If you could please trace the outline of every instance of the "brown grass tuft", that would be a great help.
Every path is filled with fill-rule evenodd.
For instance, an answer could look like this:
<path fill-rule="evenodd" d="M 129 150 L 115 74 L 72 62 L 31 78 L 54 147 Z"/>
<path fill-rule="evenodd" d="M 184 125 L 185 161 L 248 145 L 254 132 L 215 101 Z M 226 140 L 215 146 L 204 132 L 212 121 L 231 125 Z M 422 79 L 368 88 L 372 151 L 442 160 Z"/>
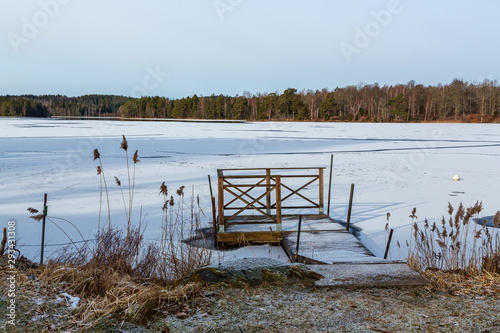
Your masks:
<path fill-rule="evenodd" d="M 460 297 L 490 296 L 496 296 L 500 295 L 500 274 L 485 272 L 480 274 L 478 273 L 468 273 L 461 271 L 428 270 L 422 273 L 423 275 L 429 282 L 427 289 L 432 292 L 441 292 Z"/>
<path fill-rule="evenodd" d="M 175 286 L 142 281 L 129 274 L 125 274 L 110 267 L 81 266 L 77 265 L 59 264 L 52 262 L 40 268 L 37 273 L 37 280 L 42 287 L 53 285 L 67 286 L 66 290 L 70 293 L 79 295 L 82 299 L 77 309 L 73 314 L 80 321 L 80 325 L 90 329 L 106 317 L 111 317 L 117 320 L 130 322 L 144 325 L 151 321 L 164 312 L 173 313 L 180 311 L 189 312 L 191 300 L 199 295 L 204 289 L 204 285 L 197 283 Z"/>
<path fill-rule="evenodd" d="M 413 220 L 413 239 L 415 243 L 410 249 L 408 261 L 413 267 L 422 271 L 435 270 L 459 272 L 470 274 L 478 274 L 483 272 L 500 274 L 500 232 L 494 229 L 491 231 L 486 225 L 478 226 L 475 222 L 472 230 L 470 221 L 473 216 L 477 216 L 482 210 L 482 203 L 478 201 L 472 206 L 466 209 L 461 203 L 456 212 L 451 204 L 448 204 L 448 220 L 443 215 L 440 229 L 434 222 L 430 228 L 428 221 L 421 227 Z M 416 213 L 414 208 L 412 215 Z"/>

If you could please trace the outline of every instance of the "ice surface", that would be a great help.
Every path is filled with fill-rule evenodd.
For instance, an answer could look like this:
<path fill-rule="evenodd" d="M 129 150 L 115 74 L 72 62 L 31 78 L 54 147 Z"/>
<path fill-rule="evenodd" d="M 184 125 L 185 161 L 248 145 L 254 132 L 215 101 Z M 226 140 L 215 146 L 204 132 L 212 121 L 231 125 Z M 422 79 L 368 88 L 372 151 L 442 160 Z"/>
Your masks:
<path fill-rule="evenodd" d="M 126 184 L 127 173 L 123 150 L 119 149 L 122 134 L 128 138 L 130 152 L 138 150 L 141 163 L 137 165 L 132 220 L 137 222 L 142 207 L 143 219 L 147 224 L 146 239 L 151 240 L 159 239 L 163 202 L 158 194 L 161 183 L 165 181 L 174 197 L 177 186 L 186 185 L 187 201 L 192 187 L 195 193 L 200 195 L 200 203 L 205 213 L 204 226 L 208 228 L 211 208 L 207 178 L 208 173 L 216 180 L 216 169 L 234 167 L 328 167 L 331 152 L 334 158 L 331 216 L 336 220 L 346 220 L 350 183 L 356 184 L 351 222 L 360 229 L 361 242 L 376 256 L 382 257 L 385 249 L 387 213 L 391 214 L 390 227 L 395 229 L 391 254 L 392 259 L 403 259 L 406 255 L 406 241 L 410 236 L 410 211 L 416 206 L 419 223 L 427 218 L 433 221 L 446 214 L 447 203 L 471 205 L 478 200 L 483 202 L 483 216 L 492 216 L 498 209 L 498 189 L 500 185 L 500 126 L 495 124 L 412 124 L 267 122 L 257 123 L 205 123 L 108 121 L 2 118 L 0 122 L 0 226 L 11 220 L 17 221 L 16 231 L 21 251 L 29 257 L 38 260 L 42 224 L 29 219 L 27 207 L 42 208 L 44 192 L 49 194 L 49 215 L 67 219 L 76 225 L 86 239 L 94 238 L 98 221 L 99 201 L 99 178 L 96 174 L 97 163 L 92 159 L 92 150 L 97 147 L 101 153 L 109 188 L 113 223 L 124 227 L 126 219 L 120 190 L 114 183 L 113 175 Z M 46 256 L 70 241 L 52 222 L 47 221 Z M 274 258 L 280 255 L 271 247 L 246 249 L 224 254 L 229 257 L 253 255 L 251 251 L 273 252 Z M 77 232 L 69 223 L 53 219 L 75 242 L 82 240 Z M 325 171 L 325 188 L 326 192 L 329 171 Z M 460 181 L 451 180 L 455 173 L 461 177 Z M 104 204 L 101 224 L 107 214 Z"/>

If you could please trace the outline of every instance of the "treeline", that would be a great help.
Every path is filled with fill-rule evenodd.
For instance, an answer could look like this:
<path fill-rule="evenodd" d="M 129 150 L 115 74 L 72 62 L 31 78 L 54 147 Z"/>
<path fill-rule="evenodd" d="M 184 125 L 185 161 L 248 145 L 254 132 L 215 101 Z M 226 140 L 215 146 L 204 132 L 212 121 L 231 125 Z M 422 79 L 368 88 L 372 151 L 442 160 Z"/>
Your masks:
<path fill-rule="evenodd" d="M 1 115 L 36 116 L 56 115 L 61 116 L 120 116 L 130 118 L 147 118 L 208 119 L 220 120 L 229 119 L 254 120 L 314 120 L 355 121 L 430 121 L 451 119 L 461 121 L 491 121 L 500 114 L 500 87 L 497 80 L 485 80 L 480 83 L 472 83 L 456 78 L 449 85 L 425 86 L 411 81 L 405 84 L 379 86 L 379 84 L 351 86 L 336 89 L 332 91 L 327 89 L 298 91 L 292 88 L 287 89 L 281 94 L 276 93 L 251 94 L 246 92 L 241 96 L 227 96 L 223 95 L 199 96 L 195 95 L 180 99 L 172 99 L 161 97 L 152 97 L 132 98 L 120 96 L 90 95 L 80 97 L 52 96 L 6 96 L 0 98 Z"/>
<path fill-rule="evenodd" d="M 19 116 L 26 117 L 45 117 L 49 116 L 49 112 L 48 108 L 41 103 L 30 100 L 20 97 L 0 96 L 0 116 L 8 116 L 15 117 Z"/>
<path fill-rule="evenodd" d="M 56 116 L 109 116 L 114 117 L 119 115 L 119 108 L 132 98 L 109 95 L 88 95 L 77 97 L 70 97 L 59 95 L 43 95 L 39 96 L 33 95 L 22 95 L 20 96 L 0 96 L 0 116 L 7 116 L 41 117 Z"/>
<path fill-rule="evenodd" d="M 246 92 L 241 96 L 232 97 L 223 95 L 204 97 L 195 96 L 174 100 L 158 97 L 145 97 L 128 101 L 120 109 L 121 115 L 125 117 L 156 118 L 234 119 L 259 120 L 326 120 L 349 121 L 427 121 L 452 119 L 457 120 L 489 121 L 498 116 L 500 109 L 500 87 L 497 81 L 485 80 L 480 83 L 470 83 L 456 78 L 448 85 L 426 86 L 411 81 L 406 84 L 378 86 L 379 84 L 350 86 L 333 90 L 299 91 L 289 88 L 281 94 L 275 93 L 252 95 Z"/>

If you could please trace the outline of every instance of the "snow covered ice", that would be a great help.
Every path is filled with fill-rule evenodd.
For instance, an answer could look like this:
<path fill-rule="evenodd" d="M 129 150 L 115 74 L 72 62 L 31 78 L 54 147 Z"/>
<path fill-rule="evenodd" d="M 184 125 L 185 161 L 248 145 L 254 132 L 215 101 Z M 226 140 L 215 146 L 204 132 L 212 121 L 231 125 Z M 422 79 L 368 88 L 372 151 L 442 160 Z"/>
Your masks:
<path fill-rule="evenodd" d="M 406 255 L 405 242 L 410 236 L 410 213 L 413 207 L 417 208 L 418 221 L 439 219 L 446 214 L 448 202 L 457 207 L 461 201 L 468 207 L 478 200 L 483 202 L 483 215 L 493 215 L 500 209 L 498 191 L 500 187 L 500 126 L 495 124 L 427 124 L 264 122 L 248 123 L 95 121 L 19 118 L 1 118 L 0 123 L 0 227 L 12 220 L 17 221 L 17 235 L 22 254 L 38 261 L 42 224 L 29 218 L 28 207 L 42 209 L 44 193 L 48 193 L 49 215 L 68 219 L 77 226 L 86 239 L 93 239 L 96 231 L 99 206 L 99 179 L 92 153 L 94 148 L 99 149 L 107 177 L 111 203 L 112 223 L 124 227 L 126 221 L 120 189 L 114 184 L 113 175 L 126 182 L 127 173 L 124 150 L 119 149 L 123 134 L 127 137 L 130 151 L 138 150 L 141 163 L 137 165 L 132 221 L 138 221 L 141 207 L 147 226 L 145 237 L 149 240 L 159 239 L 163 200 L 158 194 L 161 183 L 165 181 L 171 193 L 184 184 L 187 201 L 191 193 L 191 185 L 200 197 L 201 206 L 205 213 L 204 223 L 209 226 L 211 207 L 207 175 L 215 179 L 217 168 L 268 167 L 328 167 L 332 152 L 334 156 L 331 217 L 345 222 L 351 182 L 356 185 L 351 223 L 361 229 L 361 242 L 378 257 L 384 254 L 387 216 L 390 212 L 390 228 L 395 228 L 391 259 L 403 259 Z M 286 255 L 275 247 L 261 246 L 225 253 L 226 258 L 264 256 L 286 261 Z M 48 256 L 69 240 L 53 223 L 47 223 L 46 240 Z M 76 241 L 80 240 L 78 233 L 68 223 L 60 222 L 60 226 Z M 325 192 L 328 187 L 328 169 L 325 173 Z M 102 221 L 106 219 L 106 209 L 103 205 Z M 453 181 L 453 175 L 460 175 L 460 181 Z"/>

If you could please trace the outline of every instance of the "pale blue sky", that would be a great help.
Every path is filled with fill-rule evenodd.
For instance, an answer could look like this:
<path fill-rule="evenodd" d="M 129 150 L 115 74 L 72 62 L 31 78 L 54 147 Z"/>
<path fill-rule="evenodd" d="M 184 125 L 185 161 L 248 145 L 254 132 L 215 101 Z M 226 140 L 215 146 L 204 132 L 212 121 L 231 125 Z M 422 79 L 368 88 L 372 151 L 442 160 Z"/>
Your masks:
<path fill-rule="evenodd" d="M 85 94 L 156 95 L 177 98 L 195 94 L 206 96 L 212 94 L 240 95 L 244 92 L 280 92 L 289 87 L 304 89 L 319 89 L 363 83 L 396 84 L 413 80 L 425 84 L 447 83 L 456 77 L 472 81 L 499 78 L 500 1 L 494 0 L 474 1 L 452 0 L 435 1 L 425 0 L 329 0 L 304 1 L 224 0 L 154 0 L 133 1 L 122 0 L 3 0 L 0 16 L 0 94 L 63 94 L 72 96 Z"/>

